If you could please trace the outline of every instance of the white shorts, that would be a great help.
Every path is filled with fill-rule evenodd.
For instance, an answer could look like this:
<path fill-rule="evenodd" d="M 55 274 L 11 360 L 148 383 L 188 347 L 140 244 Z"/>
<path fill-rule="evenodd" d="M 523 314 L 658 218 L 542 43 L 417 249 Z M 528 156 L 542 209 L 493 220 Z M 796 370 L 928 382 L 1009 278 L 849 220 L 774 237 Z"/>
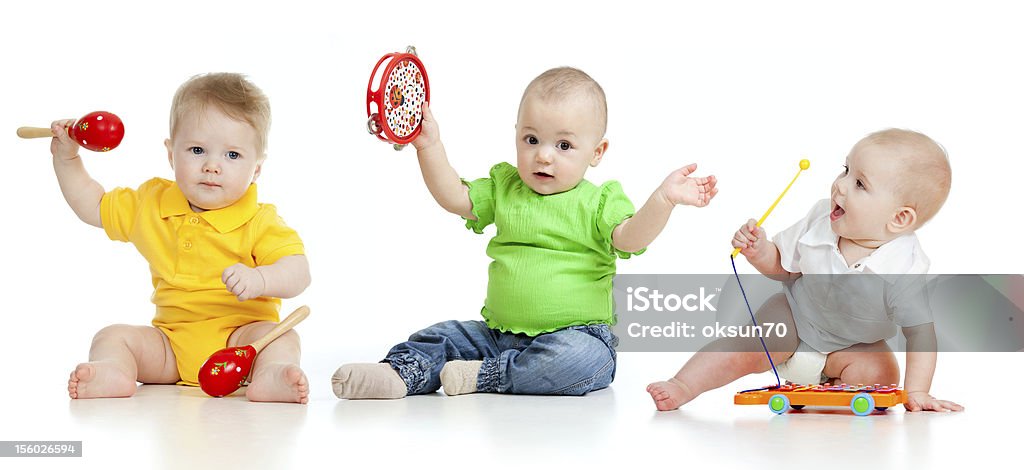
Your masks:
<path fill-rule="evenodd" d="M 795 384 L 804 385 L 814 385 L 821 384 L 829 379 L 823 375 L 827 355 L 816 350 L 811 347 L 805 342 L 801 341 L 797 349 L 791 357 L 786 361 L 776 366 L 777 371 L 782 378 Z"/>

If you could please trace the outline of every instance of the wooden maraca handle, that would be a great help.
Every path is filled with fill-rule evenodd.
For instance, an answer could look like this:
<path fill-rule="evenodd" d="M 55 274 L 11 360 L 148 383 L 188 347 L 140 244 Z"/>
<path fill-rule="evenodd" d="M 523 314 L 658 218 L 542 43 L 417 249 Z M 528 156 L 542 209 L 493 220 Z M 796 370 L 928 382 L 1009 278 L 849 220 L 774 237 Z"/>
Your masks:
<path fill-rule="evenodd" d="M 298 308 L 282 321 L 263 337 L 251 344 L 258 354 L 265 347 L 277 338 L 290 330 L 295 326 L 307 318 L 310 312 L 309 307 L 304 305 Z"/>
<path fill-rule="evenodd" d="M 19 127 L 17 130 L 17 135 L 22 138 L 49 138 L 54 136 L 50 128 L 34 127 Z"/>

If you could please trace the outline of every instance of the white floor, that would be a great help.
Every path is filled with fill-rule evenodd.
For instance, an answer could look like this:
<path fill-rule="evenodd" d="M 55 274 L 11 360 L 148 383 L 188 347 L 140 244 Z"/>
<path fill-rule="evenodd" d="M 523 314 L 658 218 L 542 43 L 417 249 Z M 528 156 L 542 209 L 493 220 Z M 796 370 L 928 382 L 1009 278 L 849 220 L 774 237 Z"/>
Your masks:
<path fill-rule="evenodd" d="M 83 458 L 0 458 L 1 468 L 251 468 L 348 467 L 345 462 L 366 466 L 382 458 L 388 467 L 459 467 L 504 468 L 535 467 L 544 462 L 588 466 L 667 463 L 677 468 L 706 463 L 731 468 L 771 464 L 828 466 L 842 468 L 900 468 L 1007 463 L 1019 454 L 1019 436 L 1014 427 L 1024 416 L 1014 398 L 1024 384 L 1015 372 L 1008 384 L 1001 376 L 1020 369 L 1020 354 L 944 354 L 935 385 L 936 393 L 966 405 L 968 411 L 956 414 L 906 413 L 901 409 L 859 418 L 842 409 L 817 409 L 776 416 L 763 406 L 732 406 L 731 395 L 743 386 L 766 385 L 767 376 L 749 377 L 729 387 L 706 394 L 679 412 L 657 413 L 643 389 L 658 369 L 667 377 L 687 354 L 621 353 L 618 376 L 612 387 L 581 398 L 489 395 L 446 397 L 442 393 L 391 401 L 341 401 L 330 392 L 329 377 L 337 363 L 305 363 L 314 390 L 309 406 L 251 403 L 240 396 L 218 399 L 207 398 L 199 389 L 173 386 L 141 386 L 136 396 L 128 399 L 69 400 L 63 390 L 64 378 L 52 376 L 50 364 L 42 364 L 25 383 L 45 385 L 28 390 L 7 384 L 0 392 L 0 440 L 83 440 Z"/>

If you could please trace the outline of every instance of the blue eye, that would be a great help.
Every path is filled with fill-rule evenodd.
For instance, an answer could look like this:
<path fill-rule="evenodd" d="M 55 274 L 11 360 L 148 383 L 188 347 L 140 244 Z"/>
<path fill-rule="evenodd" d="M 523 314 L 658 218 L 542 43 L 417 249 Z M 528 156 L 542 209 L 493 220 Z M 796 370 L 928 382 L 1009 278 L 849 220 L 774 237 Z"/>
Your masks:
<path fill-rule="evenodd" d="M 202 147 L 194 146 L 188 149 L 192 154 L 197 155 L 201 155 L 204 153 L 204 149 Z"/>
<path fill-rule="evenodd" d="M 557 145 L 558 148 L 563 151 L 567 151 L 573 148 L 571 143 L 570 143 L 566 141 L 560 141 Z"/>
<path fill-rule="evenodd" d="M 229 151 L 227 154 L 227 158 L 234 160 L 239 158 L 242 156 L 237 152 L 233 151 Z"/>

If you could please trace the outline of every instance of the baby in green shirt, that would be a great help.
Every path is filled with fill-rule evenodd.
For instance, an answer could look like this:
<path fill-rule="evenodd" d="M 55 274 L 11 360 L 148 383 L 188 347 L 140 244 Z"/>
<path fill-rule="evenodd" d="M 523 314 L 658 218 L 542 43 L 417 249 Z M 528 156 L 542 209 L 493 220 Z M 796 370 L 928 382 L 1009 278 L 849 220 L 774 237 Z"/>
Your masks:
<path fill-rule="evenodd" d="M 433 115 L 425 105 L 422 132 L 414 142 L 426 186 L 442 208 L 465 219 L 467 227 L 480 234 L 487 225 L 496 224 L 497 232 L 486 251 L 493 260 L 488 269 L 488 293 L 481 313 L 485 321 L 444 321 L 413 334 L 407 341 L 392 348 L 382 363 L 342 365 L 332 379 L 334 391 L 341 399 L 400 398 L 410 394 L 432 393 L 443 386 L 447 395 L 480 392 L 531 394 L 579 395 L 608 386 L 614 378 L 616 338 L 608 326 L 614 322 L 612 288 L 616 259 L 641 253 L 663 229 L 675 205 L 706 206 L 717 193 L 715 176 L 693 177 L 694 163 L 672 172 L 638 212 L 614 180 L 597 187 L 583 178 L 587 169 L 599 165 L 609 145 L 604 137 L 607 121 L 605 94 L 599 84 L 581 70 L 564 67 L 546 71 L 529 84 L 521 100 L 516 127 L 517 166 L 501 163 L 492 168 L 489 177 L 469 182 L 462 180 L 449 163 Z"/>

